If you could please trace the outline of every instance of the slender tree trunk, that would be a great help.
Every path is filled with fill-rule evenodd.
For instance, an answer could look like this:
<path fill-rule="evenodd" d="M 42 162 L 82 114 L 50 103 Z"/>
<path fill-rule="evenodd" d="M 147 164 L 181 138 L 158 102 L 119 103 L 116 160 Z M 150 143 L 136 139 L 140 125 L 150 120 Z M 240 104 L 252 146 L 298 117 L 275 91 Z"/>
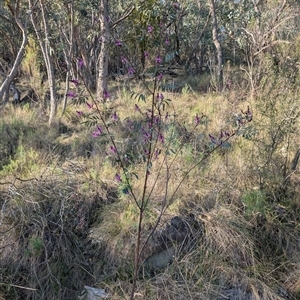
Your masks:
<path fill-rule="evenodd" d="M 175 35 L 175 54 L 176 62 L 180 65 L 181 65 L 180 52 L 180 39 L 178 29 L 177 20 L 174 25 Z"/>
<path fill-rule="evenodd" d="M 109 31 L 108 18 L 108 4 L 107 0 L 101 0 L 100 3 L 100 15 L 101 37 L 101 46 L 100 53 L 98 59 L 98 68 L 97 91 L 97 100 L 100 101 L 100 100 L 105 101 L 105 97 L 103 97 L 104 94 L 107 90 L 108 65 L 108 46 L 110 35 Z"/>
<path fill-rule="evenodd" d="M 17 15 L 15 11 L 15 20 L 18 26 L 22 32 L 22 43 L 18 52 L 13 66 L 9 74 L 5 79 L 2 84 L 0 88 L 0 102 L 4 101 L 4 104 L 8 102 L 9 98 L 9 88 L 12 82 L 16 76 L 21 63 L 24 55 L 25 49 L 26 46 L 28 42 L 27 31 L 27 19 L 29 15 L 30 14 L 27 15 L 26 20 L 24 26 L 21 22 L 18 15 Z"/>
<path fill-rule="evenodd" d="M 215 0 L 209 0 L 209 4 L 210 12 L 212 19 L 212 29 L 213 41 L 216 48 L 217 54 L 217 87 L 220 92 L 222 90 L 223 82 L 223 54 L 222 47 L 218 38 L 218 27 L 216 14 L 215 9 Z"/>
<path fill-rule="evenodd" d="M 50 44 L 50 37 L 49 35 L 50 31 L 48 23 L 48 18 L 45 12 L 44 0 L 39 0 L 42 15 L 43 29 L 45 35 L 44 38 L 40 35 L 40 31 L 37 25 L 33 15 L 31 13 L 31 21 L 35 31 L 38 41 L 40 45 L 47 71 L 48 80 L 50 95 L 50 109 L 49 122 L 49 126 L 51 126 L 57 111 L 56 90 L 56 86 L 55 82 L 53 62 L 51 56 L 49 52 Z M 32 7 L 32 0 L 29 0 L 30 8 Z"/>
<path fill-rule="evenodd" d="M 68 71 L 67 72 L 65 82 L 65 92 L 63 100 L 63 104 L 62 115 L 65 113 L 67 105 L 67 95 L 69 88 L 69 82 L 72 71 L 72 65 L 71 61 L 72 61 L 73 50 L 74 30 L 74 4 L 73 0 L 71 0 L 70 5 L 70 16 L 69 27 L 70 25 L 69 32 L 69 39 L 66 35 L 62 30 L 63 26 L 64 25 L 60 24 L 61 35 L 61 39 L 65 41 L 69 46 L 68 52 L 65 48 L 64 51 L 63 49 Z"/>
<path fill-rule="evenodd" d="M 98 55 L 97 68 L 98 74 L 97 83 L 96 100 L 105 102 L 108 82 L 107 83 L 108 71 L 108 62 L 109 58 L 108 47 L 110 39 L 110 28 L 114 28 L 120 23 L 128 17 L 134 11 L 134 7 L 129 8 L 124 14 L 123 16 L 116 21 L 110 27 L 108 20 L 109 20 L 108 13 L 108 0 L 100 0 L 99 12 L 99 20 L 101 32 L 101 46 L 99 56 Z"/>
<path fill-rule="evenodd" d="M 50 38 L 49 33 L 50 33 L 48 21 L 48 18 L 45 13 L 44 1 L 40 0 L 40 4 L 44 26 L 45 34 L 45 58 L 47 70 L 48 79 L 50 94 L 50 108 L 49 123 L 50 127 L 52 123 L 57 111 L 56 89 L 53 61 L 49 52 L 50 44 Z"/>

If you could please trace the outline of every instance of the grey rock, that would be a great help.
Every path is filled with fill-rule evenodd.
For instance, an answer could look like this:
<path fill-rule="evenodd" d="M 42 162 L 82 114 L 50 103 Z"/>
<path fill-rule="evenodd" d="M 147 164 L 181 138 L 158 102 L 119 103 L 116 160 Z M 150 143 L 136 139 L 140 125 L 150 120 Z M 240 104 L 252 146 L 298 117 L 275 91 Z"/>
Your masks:
<path fill-rule="evenodd" d="M 174 258 L 175 257 L 181 254 L 187 253 L 192 250 L 203 234 L 203 224 L 193 216 L 190 215 L 185 217 L 179 216 L 174 217 L 163 227 L 154 232 L 149 244 L 149 248 L 148 255 L 145 260 L 143 266 L 143 271 L 151 274 L 156 271 L 164 268 L 171 264 Z"/>
<path fill-rule="evenodd" d="M 83 295 L 79 297 L 79 300 L 94 300 L 107 299 L 109 298 L 109 294 L 105 292 L 105 290 L 98 288 L 96 288 L 88 286 L 84 286 L 85 290 L 83 293 Z"/>

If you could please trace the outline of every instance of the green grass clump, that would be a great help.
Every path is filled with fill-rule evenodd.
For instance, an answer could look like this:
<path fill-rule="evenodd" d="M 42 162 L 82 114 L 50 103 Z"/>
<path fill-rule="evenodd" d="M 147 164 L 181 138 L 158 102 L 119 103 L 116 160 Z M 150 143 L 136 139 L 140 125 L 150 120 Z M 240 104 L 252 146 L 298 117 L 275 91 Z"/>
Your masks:
<path fill-rule="evenodd" d="M 264 216 L 266 212 L 267 200 L 266 193 L 263 191 L 259 190 L 255 190 L 253 191 L 247 192 L 243 195 L 242 200 L 242 201 L 245 206 L 245 214 L 248 216 L 252 216 L 256 214 L 260 214 Z"/>

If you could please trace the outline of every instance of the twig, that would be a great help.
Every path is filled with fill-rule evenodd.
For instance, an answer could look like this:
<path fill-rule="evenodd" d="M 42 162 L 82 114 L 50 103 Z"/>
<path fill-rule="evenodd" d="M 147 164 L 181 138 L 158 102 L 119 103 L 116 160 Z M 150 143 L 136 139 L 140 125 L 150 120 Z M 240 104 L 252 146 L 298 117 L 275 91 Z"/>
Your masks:
<path fill-rule="evenodd" d="M 23 289 L 34 291 L 37 291 L 37 289 L 33 288 L 26 287 L 13 284 L 1 283 L 0 284 L 1 285 L 5 285 L 18 288 Z"/>

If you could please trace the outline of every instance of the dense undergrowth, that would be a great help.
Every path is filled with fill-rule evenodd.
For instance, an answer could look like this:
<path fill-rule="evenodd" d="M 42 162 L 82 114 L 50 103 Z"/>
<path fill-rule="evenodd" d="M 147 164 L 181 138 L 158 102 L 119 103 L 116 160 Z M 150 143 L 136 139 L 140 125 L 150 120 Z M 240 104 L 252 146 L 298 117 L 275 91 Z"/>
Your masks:
<path fill-rule="evenodd" d="M 175 216 L 192 216 L 202 228 L 201 235 L 188 250 L 175 252 L 172 263 L 162 269 L 139 275 L 135 299 L 300 299 L 300 235 L 299 218 L 300 207 L 298 154 L 299 142 L 299 91 L 297 87 L 280 92 L 266 81 L 254 98 L 250 98 L 239 89 L 226 91 L 222 94 L 213 93 L 201 94 L 187 85 L 180 93 L 167 95 L 173 100 L 168 108 L 178 122 L 165 127 L 166 140 L 176 149 L 193 123 L 195 114 L 202 114 L 206 116 L 199 132 L 189 136 L 171 168 L 173 176 L 168 181 L 169 191 L 176 190 L 178 179 L 202 156 L 209 150 L 210 135 L 216 135 L 232 121 L 232 117 L 251 107 L 253 119 L 250 125 L 231 140 L 228 146 L 217 150 L 188 174 L 163 215 L 158 230 L 162 229 Z M 112 299 L 127 299 L 130 294 L 138 213 L 135 204 L 116 178 L 117 159 L 109 153 L 109 141 L 105 138 L 97 139 L 92 136 L 92 130 L 83 125 L 77 112 L 86 109 L 85 104 L 70 106 L 60 121 L 50 129 L 39 107 L 6 107 L 1 111 L 0 130 L 0 271 L 0 299 L 77 299 L 85 285 L 106 289 Z M 139 113 L 133 109 L 135 102 L 128 92 L 122 88 L 116 91 L 114 99 L 101 108 L 108 121 L 117 106 L 119 119 L 112 129 L 117 147 L 130 151 L 138 177 L 142 172 L 140 150 L 142 142 L 137 130 L 128 132 L 127 119 L 139 122 Z M 155 186 L 149 206 L 144 217 L 142 240 L 146 240 L 158 217 L 165 185 L 161 178 Z M 154 174 L 159 173 L 160 159 L 151 167 Z M 142 183 L 137 179 L 133 184 L 136 190 L 142 189 Z M 143 259 L 152 254 L 146 246 Z M 274 77 L 277 86 L 282 83 Z"/>

